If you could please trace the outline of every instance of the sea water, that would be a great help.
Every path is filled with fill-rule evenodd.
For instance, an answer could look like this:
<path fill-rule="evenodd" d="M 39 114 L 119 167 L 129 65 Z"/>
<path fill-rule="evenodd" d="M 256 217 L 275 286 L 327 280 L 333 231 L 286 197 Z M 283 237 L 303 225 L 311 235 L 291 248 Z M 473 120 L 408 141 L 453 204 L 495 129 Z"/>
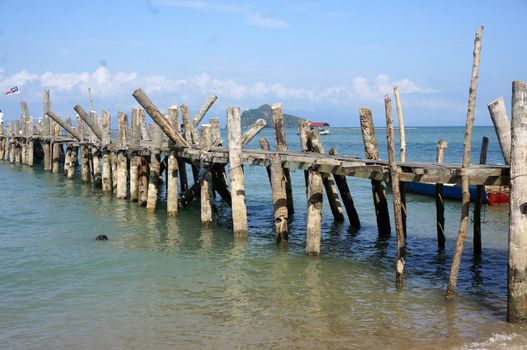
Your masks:
<path fill-rule="evenodd" d="M 196 349 L 267 348 L 337 349 L 342 348 L 371 349 L 387 348 L 422 349 L 518 349 L 527 347 L 527 328 L 506 323 L 508 205 L 482 206 L 482 256 L 473 258 L 470 226 L 461 264 L 456 298 L 448 303 L 444 298 L 461 211 L 460 202 L 446 201 L 445 208 L 447 245 L 444 252 L 437 250 L 434 198 L 407 193 L 408 227 L 405 285 L 401 291 L 395 288 L 396 237 L 394 227 L 390 239 L 378 239 L 369 180 L 347 178 L 362 225 L 359 231 L 352 230 L 347 223 L 335 223 L 325 201 L 322 228 L 321 257 L 305 257 L 306 203 L 303 170 L 292 171 L 295 212 L 290 218 L 288 247 L 275 246 L 272 198 L 265 167 L 245 166 L 249 237 L 247 241 L 237 241 L 232 237 L 230 209 L 218 201 L 213 228 L 201 228 L 199 202 L 181 210 L 176 217 L 167 217 L 164 197 L 159 201 L 156 213 L 149 213 L 135 203 L 105 195 L 79 179 L 67 180 L 63 175 L 44 172 L 41 163 L 31 167 L 0 161 L 0 349 Z M 419 128 L 407 130 L 407 160 L 434 162 L 437 141 L 443 137 L 449 144 L 444 162 L 462 162 L 464 128 Z M 360 129 L 332 128 L 332 134 L 321 137 L 325 148 L 336 147 L 340 155 L 363 156 Z M 473 137 L 472 163 L 478 163 L 482 135 L 490 137 L 488 163 L 503 163 L 493 128 L 476 126 Z M 381 158 L 387 159 L 385 130 L 379 129 L 377 133 Z M 299 150 L 297 130 L 288 130 L 287 139 L 290 150 Z M 274 140 L 272 129 L 262 131 L 272 144 Z M 109 241 L 95 241 L 98 234 L 107 234 Z M 257 139 L 248 146 L 258 148 Z M 388 191 L 390 212 L 393 203 Z"/>

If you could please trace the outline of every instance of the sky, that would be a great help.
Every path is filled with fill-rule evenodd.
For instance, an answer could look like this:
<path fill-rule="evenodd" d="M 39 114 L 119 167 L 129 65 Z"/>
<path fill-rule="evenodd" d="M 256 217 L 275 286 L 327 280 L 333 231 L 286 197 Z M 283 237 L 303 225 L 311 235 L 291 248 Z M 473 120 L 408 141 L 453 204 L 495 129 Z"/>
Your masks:
<path fill-rule="evenodd" d="M 224 123 L 227 107 L 256 108 L 263 104 L 282 103 L 284 111 L 314 121 L 327 121 L 333 126 L 359 126 L 358 110 L 362 106 L 372 109 L 376 126 L 385 126 L 383 96 L 399 85 L 406 126 L 452 126 L 465 124 L 475 31 L 479 25 L 484 25 L 475 125 L 492 125 L 486 104 L 502 95 L 510 112 L 512 80 L 527 80 L 525 61 L 527 54 L 527 0 L 493 1 L 482 0 L 472 1 L 236 1 L 198 0 L 12 1 L 0 0 L 0 92 L 18 85 L 21 95 L 0 95 L 0 107 L 6 120 L 18 118 L 21 114 L 20 101 L 27 101 L 31 115 L 37 118 L 43 114 L 42 89 L 50 89 L 53 111 L 63 117 L 75 115 L 72 107 L 76 104 L 89 108 L 88 88 L 91 87 L 95 111 L 108 110 L 115 121 L 118 110 L 128 112 L 138 106 L 131 93 L 141 87 L 161 110 L 175 104 L 188 104 L 191 112 L 196 112 L 209 94 L 216 94 L 218 99 L 207 115 L 219 117 Z"/>

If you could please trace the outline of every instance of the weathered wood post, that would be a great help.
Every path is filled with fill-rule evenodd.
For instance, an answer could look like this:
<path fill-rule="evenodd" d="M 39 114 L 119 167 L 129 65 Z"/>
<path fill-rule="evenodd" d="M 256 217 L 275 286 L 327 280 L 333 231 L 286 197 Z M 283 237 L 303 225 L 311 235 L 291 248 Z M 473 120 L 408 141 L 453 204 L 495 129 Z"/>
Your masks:
<path fill-rule="evenodd" d="M 219 119 L 213 116 L 210 120 L 212 136 L 213 147 L 214 146 L 218 147 L 223 145 L 223 140 L 221 134 Z"/>
<path fill-rule="evenodd" d="M 102 154 L 103 152 L 102 161 L 102 192 L 107 193 L 112 193 L 112 182 L 111 159 L 111 153 L 110 149 L 111 137 L 111 117 L 109 112 L 103 110 L 102 115 Z"/>
<path fill-rule="evenodd" d="M 308 181 L 308 193 L 307 218 L 306 243 L 305 254 L 313 256 L 320 256 L 321 228 L 322 214 L 323 192 L 323 183 L 321 174 L 317 171 L 309 168 Z M 314 144 L 311 139 L 318 136 L 318 130 L 309 133 L 308 138 L 308 143 Z"/>
<path fill-rule="evenodd" d="M 62 144 L 61 144 L 57 142 L 53 142 L 52 153 L 52 170 L 51 172 L 55 174 L 59 173 L 59 168 L 60 156 L 62 149 Z M 55 124 L 54 132 L 53 136 L 55 137 L 60 136 L 60 126 L 57 124 Z"/>
<path fill-rule="evenodd" d="M 473 217 L 474 223 L 473 251 L 474 256 L 480 256 L 482 250 L 481 245 L 481 202 L 483 197 L 484 185 L 477 185 L 476 197 L 475 198 Z M 482 139 L 482 142 L 480 156 L 480 164 L 486 164 L 487 152 L 489 139 L 485 135 Z"/>
<path fill-rule="evenodd" d="M 342 207 L 335 183 L 330 174 L 326 173 L 321 173 L 321 175 L 329 205 L 335 221 L 340 222 L 344 221 L 343 211 Z M 308 146 L 310 151 L 317 153 L 324 153 L 324 149 L 318 132 L 312 135 L 310 130 L 308 139 Z"/>
<path fill-rule="evenodd" d="M 117 144 L 118 148 L 117 155 L 117 180 L 116 197 L 119 199 L 123 199 L 127 197 L 127 193 L 128 165 L 127 152 L 128 126 L 128 119 L 126 114 L 122 112 L 118 112 L 118 137 Z"/>
<path fill-rule="evenodd" d="M 462 173 L 464 173 L 470 165 L 471 145 L 472 129 L 475 117 L 476 92 L 477 92 L 478 79 L 481 45 L 481 39 L 483 26 L 479 26 L 474 42 L 473 64 L 471 82 L 469 92 L 466 127 L 464 142 L 464 151 L 462 169 Z M 457 280 L 463 247 L 467 232 L 470 199 L 469 186 L 469 180 L 468 175 L 464 174 L 462 176 L 462 208 L 460 224 L 456 244 L 446 296 L 447 299 L 452 299 L 455 294 Z"/>
<path fill-rule="evenodd" d="M 260 138 L 259 141 L 262 150 L 270 151 L 270 148 L 269 142 L 266 137 L 262 137 L 264 138 Z M 267 164 L 266 169 L 268 176 L 269 181 L 272 187 L 272 181 L 271 166 Z"/>
<path fill-rule="evenodd" d="M 282 105 L 279 103 L 277 103 L 272 106 L 272 114 L 275 132 L 276 147 L 278 151 L 283 152 L 287 152 L 287 148 L 285 128 L 282 109 Z M 289 169 L 285 167 L 283 170 L 286 181 L 287 206 L 288 212 L 290 215 L 294 214 L 294 207 L 293 200 L 292 187 Z"/>
<path fill-rule="evenodd" d="M 130 199 L 134 202 L 138 202 L 139 196 L 139 169 L 141 162 L 141 157 L 135 152 L 131 152 L 130 169 Z"/>
<path fill-rule="evenodd" d="M 233 229 L 235 237 L 244 238 L 248 238 L 248 227 L 246 205 L 246 198 L 244 184 L 244 174 L 242 166 L 241 126 L 240 111 L 239 107 L 229 107 L 227 110 L 228 134 L 229 160 L 232 209 Z"/>
<path fill-rule="evenodd" d="M 300 141 L 300 147 L 302 152 L 308 152 L 308 142 L 309 122 L 306 120 L 301 120 L 298 122 L 298 126 Z M 309 172 L 308 170 L 304 170 L 304 174 L 306 190 L 306 197 L 307 199 L 308 191 Z"/>
<path fill-rule="evenodd" d="M 29 119 L 28 129 L 28 133 L 27 158 L 27 163 L 31 168 L 34 164 L 34 121 L 32 116 L 30 116 Z"/>
<path fill-rule="evenodd" d="M 436 209 L 436 221 L 437 237 L 438 249 L 443 250 L 445 249 L 446 238 L 444 225 L 445 225 L 444 209 L 443 188 L 443 183 L 437 183 L 435 188 L 436 194 L 435 193 Z M 444 159 L 445 152 L 448 146 L 447 142 L 443 138 L 437 142 L 437 148 L 436 163 L 439 164 L 443 163 Z"/>
<path fill-rule="evenodd" d="M 81 181 L 86 184 L 89 180 L 89 154 L 88 147 L 84 145 L 81 145 L 80 149 L 81 161 Z"/>
<path fill-rule="evenodd" d="M 374 204 L 376 215 L 378 232 L 380 237 L 386 237 L 390 235 L 391 231 L 390 221 L 387 202 L 382 181 L 372 179 L 371 181 Z M 371 111 L 365 107 L 361 107 L 359 112 L 362 135 L 365 151 L 366 159 L 378 160 L 379 158 L 376 138 L 375 135 L 375 130 Z"/>
<path fill-rule="evenodd" d="M 499 97 L 499 98 L 493 101 L 488 104 L 488 108 L 493 122 L 500 147 L 504 160 L 505 164 L 510 165 L 511 135 L 511 127 L 509 119 L 504 102 L 503 97 Z"/>
<path fill-rule="evenodd" d="M 395 85 L 394 90 L 394 94 L 396 102 L 396 109 L 397 113 L 399 130 L 400 140 L 400 159 L 401 163 L 406 162 L 406 143 L 404 123 L 404 118 L 403 114 L 402 105 L 400 99 L 399 87 Z M 401 201 L 403 229 L 406 238 L 406 219 L 407 215 L 406 204 L 406 198 L 405 183 L 401 181 L 399 186 Z"/>
<path fill-rule="evenodd" d="M 147 202 L 146 206 L 147 210 L 153 212 L 156 208 L 158 196 L 159 181 L 160 171 L 160 152 L 162 137 L 162 132 L 160 128 L 157 124 L 151 124 L 151 133 L 152 141 L 150 149 L 151 156 L 150 165 L 150 171 L 148 189 L 148 193 Z"/>
<path fill-rule="evenodd" d="M 179 166 L 179 161 L 175 155 L 174 144 L 171 140 L 169 143 L 170 148 L 170 152 L 168 156 L 167 173 L 167 214 L 170 216 L 175 216 L 178 211 L 178 188 Z M 172 106 L 168 108 L 168 119 L 171 127 L 179 134 L 179 114 L 177 106 Z"/>
<path fill-rule="evenodd" d="M 509 322 L 518 323 L 527 321 L 527 203 L 527 83 L 520 81 L 513 81 L 512 104 L 511 152 L 510 157 L 510 208 L 509 241 L 508 286 L 508 299 L 507 318 Z"/>
<path fill-rule="evenodd" d="M 102 133 L 97 119 L 97 115 L 95 111 L 90 111 L 91 119 L 97 127 L 101 137 L 97 136 L 95 132 L 91 135 L 94 135 L 92 142 L 93 143 L 91 153 L 91 160 L 93 167 L 92 169 L 94 181 L 94 185 L 98 187 L 102 187 L 101 164 L 101 150 L 99 144 L 97 140 L 102 141 Z"/>
<path fill-rule="evenodd" d="M 51 110 L 51 104 L 49 90 L 43 90 L 43 98 L 44 120 L 44 126 L 43 135 L 50 137 L 52 136 L 50 129 L 50 118 L 45 114 Z M 44 155 L 44 171 L 51 171 L 52 167 L 51 152 L 51 147 L 49 139 L 44 141 L 44 147 L 43 145 Z"/>
<path fill-rule="evenodd" d="M 350 226 L 357 230 L 360 228 L 360 220 L 358 214 L 356 210 L 352 196 L 347 183 L 346 177 L 342 175 L 333 174 L 333 178 L 338 188 L 342 201 L 344 204 L 346 211 L 350 224 Z M 331 148 L 329 151 L 329 155 L 336 156 L 337 152 L 335 148 Z"/>
<path fill-rule="evenodd" d="M 402 287 L 404 280 L 404 269 L 406 253 L 405 240 L 402 215 L 402 207 L 399 186 L 400 185 L 398 171 L 395 154 L 395 146 L 392 113 L 391 100 L 389 95 L 385 95 L 384 99 L 385 103 L 385 109 L 387 129 L 387 141 L 389 160 L 390 174 L 392 191 L 392 195 L 396 227 L 397 241 L 397 251 L 396 274 L 396 283 L 397 287 Z"/>
<path fill-rule="evenodd" d="M 204 225 L 210 225 L 212 222 L 212 213 L 213 209 L 211 175 L 210 164 L 207 158 L 207 153 L 211 150 L 212 144 L 211 124 L 202 124 L 201 147 L 201 160 L 204 173 L 201 180 L 201 194 L 200 198 L 201 202 L 201 223 Z"/>
<path fill-rule="evenodd" d="M 142 206 L 146 206 L 148 201 L 148 196 L 149 176 L 150 172 L 149 165 L 147 161 L 146 157 L 141 157 L 140 162 L 139 168 L 138 189 L 138 204 Z"/>
<path fill-rule="evenodd" d="M 279 157 L 276 157 L 271 160 L 270 171 L 270 176 L 273 202 L 274 206 L 274 216 L 276 240 L 277 245 L 283 240 L 287 242 L 288 238 L 288 213 L 287 204 L 286 183 L 286 179 L 283 170 L 282 162 L 280 161 Z"/>
<path fill-rule="evenodd" d="M 66 150 L 64 160 L 63 174 L 67 177 L 68 175 L 69 170 L 71 166 L 71 162 L 72 148 L 73 148 L 71 143 L 67 143 L 66 146 Z"/>
<path fill-rule="evenodd" d="M 250 142 L 266 125 L 266 121 L 263 119 L 258 119 L 256 122 L 251 125 L 243 135 L 242 138 L 241 143 L 242 141 L 242 146 L 244 146 Z"/>

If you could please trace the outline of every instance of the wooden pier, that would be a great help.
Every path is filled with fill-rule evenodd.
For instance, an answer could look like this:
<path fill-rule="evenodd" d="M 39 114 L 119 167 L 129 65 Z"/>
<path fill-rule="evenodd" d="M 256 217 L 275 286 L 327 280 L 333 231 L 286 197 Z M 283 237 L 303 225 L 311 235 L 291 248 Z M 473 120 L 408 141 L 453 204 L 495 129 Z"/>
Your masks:
<path fill-rule="evenodd" d="M 359 230 L 360 222 L 346 178 L 351 176 L 371 180 L 379 237 L 391 235 L 388 205 L 384 191 L 386 182 L 392 187 L 395 229 L 397 236 L 396 280 L 399 287 L 403 286 L 404 277 L 406 225 L 404 182 L 437 183 L 437 220 L 439 249 L 444 249 L 444 222 L 441 184 L 486 185 L 510 186 L 510 225 L 508 319 L 513 322 L 527 321 L 527 85 L 522 82 L 513 82 L 512 129 L 503 119 L 504 107 L 495 109 L 496 101 L 488 105 L 497 126 L 497 132 L 507 165 L 470 164 L 470 153 L 461 165 L 442 163 L 446 143 L 442 139 L 438 145 L 438 156 L 435 163 L 396 162 L 391 101 L 389 95 L 385 99 L 389 161 L 380 160 L 371 111 L 363 107 L 359 112 L 365 150 L 365 158 L 341 155 L 333 148 L 326 154 L 317 130 L 309 130 L 306 120 L 299 123 L 301 151 L 288 150 L 281 105 L 276 103 L 272 108 L 277 149 L 271 149 L 266 139 L 260 139 L 261 149 L 247 149 L 246 145 L 265 125 L 265 120 L 259 120 L 242 134 L 239 108 L 230 107 L 227 111 L 227 143 L 222 139 L 218 118 L 202 123 L 207 112 L 218 97 L 211 95 L 192 119 L 187 105 L 170 106 L 164 115 L 140 88 L 132 94 L 143 109 L 132 108 L 130 120 L 125 112 L 118 112 L 116 137 L 112 138 L 110 113 L 103 111 L 99 116 L 93 111 L 86 112 L 80 105 L 75 105 L 76 118 L 75 127 L 70 117 L 65 120 L 52 111 L 49 91 L 44 91 L 44 116 L 34 121 L 25 102 L 21 103 L 21 118 L 0 125 L 0 159 L 29 166 L 42 165 L 45 171 L 57 173 L 62 169 L 68 180 L 80 175 L 83 183 L 88 183 L 117 198 L 136 202 L 151 212 L 157 211 L 161 183 L 166 180 L 168 216 L 176 216 L 179 209 L 199 199 L 202 225 L 212 225 L 214 212 L 214 197 L 216 193 L 232 210 L 233 235 L 238 239 L 246 239 L 250 233 L 248 229 L 244 173 L 245 164 L 267 167 L 274 206 L 275 240 L 279 245 L 288 241 L 288 219 L 295 209 L 292 195 L 290 169 L 305 170 L 307 210 L 305 251 L 307 255 L 319 256 L 323 197 L 325 192 L 335 221 L 343 221 L 346 214 L 351 225 Z M 454 259 L 461 258 L 462 245 L 466 235 L 466 220 L 469 202 L 464 200 L 460 231 Z M 454 295 L 459 261 L 454 260 L 447 297 Z M 397 112 L 402 127 L 402 110 L 396 89 Z M 471 134 L 472 124 L 467 122 L 467 135 Z M 470 136 L 465 142 L 465 150 L 470 148 Z M 154 123 L 147 123 L 146 114 Z M 187 177 L 187 165 L 191 175 Z"/>

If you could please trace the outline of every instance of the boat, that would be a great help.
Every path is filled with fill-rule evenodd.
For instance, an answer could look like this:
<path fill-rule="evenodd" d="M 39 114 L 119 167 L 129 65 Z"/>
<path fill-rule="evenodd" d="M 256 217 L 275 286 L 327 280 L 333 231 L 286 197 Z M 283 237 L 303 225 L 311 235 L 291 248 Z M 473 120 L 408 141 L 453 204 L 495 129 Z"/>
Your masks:
<path fill-rule="evenodd" d="M 322 135 L 327 135 L 331 133 L 331 132 L 327 127 L 331 126 L 326 122 L 309 122 L 308 126 L 313 130 L 315 128 L 319 130 L 319 134 Z"/>
<path fill-rule="evenodd" d="M 493 205 L 502 204 L 509 204 L 509 192 L 507 186 L 485 186 L 482 196 L 482 203 Z M 431 196 L 435 196 L 436 192 L 436 183 L 427 183 L 405 182 L 405 191 Z M 462 200 L 462 186 L 458 184 L 443 184 L 443 198 L 458 200 Z M 470 200 L 474 201 L 476 197 L 477 187 L 475 186 L 469 186 Z"/>

